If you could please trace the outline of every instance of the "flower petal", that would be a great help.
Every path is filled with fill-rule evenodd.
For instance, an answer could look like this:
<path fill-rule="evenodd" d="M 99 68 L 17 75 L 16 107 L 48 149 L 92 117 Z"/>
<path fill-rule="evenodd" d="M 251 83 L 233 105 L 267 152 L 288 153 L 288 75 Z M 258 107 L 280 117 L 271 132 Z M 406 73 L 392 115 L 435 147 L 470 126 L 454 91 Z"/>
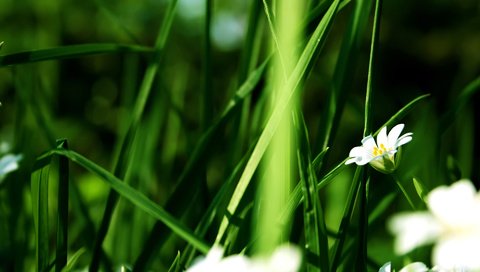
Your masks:
<path fill-rule="evenodd" d="M 387 149 L 390 148 L 388 141 L 387 132 L 387 127 L 383 127 L 380 131 L 378 135 L 377 136 L 377 144 L 379 147 L 382 143 Z"/>
<path fill-rule="evenodd" d="M 465 235 L 461 236 L 457 236 L 439 240 L 433 250 L 432 257 L 433 264 L 447 271 L 480 271 L 480 259 L 478 253 L 478 246 L 480 243 L 480 235 L 473 236 L 469 235 Z"/>
<path fill-rule="evenodd" d="M 394 144 L 394 147 L 397 148 L 400 146 L 405 144 L 411 141 L 412 139 L 411 135 L 413 135 L 413 133 L 407 133 L 398 138 L 397 140 Z"/>
<path fill-rule="evenodd" d="M 370 162 L 371 158 L 370 159 L 369 152 L 362 146 L 353 147 L 349 154 L 349 157 L 352 157 L 346 161 L 345 164 L 350 164 L 355 162 L 358 165 L 364 165 Z"/>
<path fill-rule="evenodd" d="M 401 269 L 399 272 L 428 272 L 429 270 L 427 266 L 424 263 L 420 262 L 415 262 L 410 264 L 409 264 Z"/>
<path fill-rule="evenodd" d="M 2 183 L 7 174 L 18 169 L 19 165 L 19 161 L 24 157 L 20 154 L 16 155 L 12 154 L 7 154 L 1 158 L 0 159 L 0 184 Z"/>
<path fill-rule="evenodd" d="M 373 150 L 374 147 L 377 147 L 377 145 L 372 135 L 369 135 L 364 138 L 363 138 L 361 142 L 363 147 L 369 150 Z"/>
<path fill-rule="evenodd" d="M 388 230 L 396 236 L 395 245 L 395 252 L 398 254 L 404 254 L 419 246 L 433 242 L 439 236 L 442 231 L 442 227 L 429 212 L 416 212 L 412 213 L 402 213 L 395 216 L 388 221 Z"/>
<path fill-rule="evenodd" d="M 293 246 L 287 245 L 283 245 L 275 250 L 275 251 L 271 257 L 268 262 L 268 270 L 263 270 L 266 271 L 289 272 L 295 272 L 299 270 L 301 263 L 301 254 L 298 248 Z"/>
<path fill-rule="evenodd" d="M 480 226 L 480 208 L 478 199 L 476 197 L 476 190 L 472 183 L 468 180 L 460 180 L 448 187 L 446 186 L 441 186 L 436 188 L 429 193 L 427 197 L 427 203 L 429 208 L 436 217 L 444 224 L 453 228 L 457 229 L 465 227 Z"/>
<path fill-rule="evenodd" d="M 385 264 L 379 269 L 379 272 L 391 272 L 391 262 L 389 262 Z"/>
<path fill-rule="evenodd" d="M 397 125 L 391 129 L 388 135 L 388 142 L 390 147 L 394 147 L 394 146 L 396 143 L 398 138 L 402 131 L 404 127 L 404 124 L 399 124 Z"/>

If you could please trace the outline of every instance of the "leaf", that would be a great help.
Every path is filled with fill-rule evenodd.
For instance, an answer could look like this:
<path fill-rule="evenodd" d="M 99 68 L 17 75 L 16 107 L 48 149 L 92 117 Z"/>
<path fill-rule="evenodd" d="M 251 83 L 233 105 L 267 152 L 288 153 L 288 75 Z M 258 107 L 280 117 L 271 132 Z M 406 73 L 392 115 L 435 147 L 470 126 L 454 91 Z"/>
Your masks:
<path fill-rule="evenodd" d="M 422 182 L 418 179 L 414 177 L 413 179 L 413 183 L 416 191 L 418 195 L 422 200 L 424 202 L 426 202 L 426 195 L 425 187 Z"/>
<path fill-rule="evenodd" d="M 129 165 L 131 158 L 128 154 L 133 153 L 132 146 L 147 102 L 151 91 L 154 80 L 158 72 L 160 64 L 161 52 L 165 48 L 166 42 L 170 32 L 178 0 L 174 0 L 170 2 L 157 37 L 154 50 L 158 53 L 152 57 L 146 70 L 141 84 L 139 92 L 128 123 L 124 137 L 120 140 L 118 145 L 119 151 L 114 164 L 114 175 L 123 179 Z M 93 252 L 93 257 L 89 268 L 94 271 L 98 270 L 100 254 L 101 248 L 111 222 L 111 219 L 118 200 L 118 195 L 112 189 L 109 193 L 103 216 L 95 242 Z"/>
<path fill-rule="evenodd" d="M 35 242 L 36 248 L 36 255 L 37 271 L 46 271 L 49 264 L 49 233 L 48 210 L 48 185 L 51 156 L 46 156 L 37 160 L 34 166 L 34 170 L 31 176 L 31 181 L 32 203 L 36 238 Z"/>
<path fill-rule="evenodd" d="M 69 259 L 66 266 L 64 268 L 60 271 L 65 272 L 72 271 L 79 258 L 86 252 L 86 248 L 82 247 L 73 254 Z"/>
<path fill-rule="evenodd" d="M 111 44 L 81 44 L 79 45 L 72 45 L 53 48 L 28 51 L 10 54 L 8 55 L 0 56 L 0 67 L 12 65 L 23 64 L 35 62 L 73 58 L 84 56 L 101 54 L 134 53 L 154 53 L 154 48 L 135 45 Z"/>
<path fill-rule="evenodd" d="M 389 193 L 384 197 L 370 213 L 368 217 L 368 224 L 370 225 L 382 215 L 385 211 L 392 203 L 397 195 L 394 193 Z"/>
<path fill-rule="evenodd" d="M 297 90 L 298 85 L 304 76 L 306 71 L 309 66 L 313 56 L 317 51 L 321 49 L 335 17 L 339 1 L 335 0 L 332 4 L 327 12 L 320 22 L 305 48 L 292 74 L 288 79 L 286 87 L 287 93 L 280 97 L 264 129 L 261 134 L 239 181 L 227 209 L 227 211 L 220 226 L 215 243 L 218 244 L 221 240 L 229 224 L 228 218 L 227 214 L 235 214 L 240 201 L 244 194 L 258 165 L 266 150 L 273 135 L 277 128 L 283 114 L 293 95 Z"/>
<path fill-rule="evenodd" d="M 305 248 L 308 252 L 315 256 L 315 259 L 308 263 L 312 266 L 307 267 L 308 271 L 328 271 L 329 267 L 328 250 L 328 241 L 324 213 L 318 193 L 317 186 L 317 179 L 313 162 L 311 161 L 310 146 L 308 135 L 308 130 L 303 115 L 298 109 L 295 113 L 297 134 L 299 136 L 297 152 L 300 176 L 303 182 L 301 182 L 304 202 L 304 220 L 305 242 Z"/>
<path fill-rule="evenodd" d="M 98 176 L 120 195 L 131 202 L 134 205 L 158 220 L 162 221 L 166 225 L 179 236 L 193 245 L 203 253 L 207 253 L 210 247 L 203 241 L 194 235 L 192 231 L 187 228 L 160 206 L 149 199 L 143 194 L 123 182 L 106 170 L 74 151 L 62 149 L 56 149 L 49 152 L 52 154 L 62 155 L 67 157 L 72 161 Z"/>
<path fill-rule="evenodd" d="M 180 260 L 181 255 L 179 251 L 178 251 L 176 256 L 173 262 L 168 271 L 169 272 L 173 272 L 180 271 Z"/>
<path fill-rule="evenodd" d="M 376 131 L 373 135 L 374 136 L 375 136 L 380 132 L 381 128 L 385 127 L 386 126 L 388 127 L 398 123 L 405 116 L 421 101 L 426 98 L 430 96 L 430 94 L 423 94 L 425 95 L 421 95 L 414 99 L 402 108 L 395 114 Z"/>
<path fill-rule="evenodd" d="M 60 155 L 58 169 L 59 173 L 58 186 L 57 205 L 58 209 L 57 216 L 57 233 L 56 248 L 55 271 L 61 271 L 67 263 L 68 243 L 68 221 L 69 199 L 69 165 L 68 158 Z M 68 149 L 68 144 L 66 140 L 58 140 L 57 143 L 57 147 L 60 148 Z"/>

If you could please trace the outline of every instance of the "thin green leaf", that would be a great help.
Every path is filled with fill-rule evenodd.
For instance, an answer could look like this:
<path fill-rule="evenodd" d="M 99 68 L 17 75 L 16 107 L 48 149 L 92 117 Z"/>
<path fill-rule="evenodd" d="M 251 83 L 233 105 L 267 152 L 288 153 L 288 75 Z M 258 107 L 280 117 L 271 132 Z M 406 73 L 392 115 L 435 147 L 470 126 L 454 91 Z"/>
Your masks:
<path fill-rule="evenodd" d="M 94 0 L 95 4 L 99 7 L 100 11 L 115 25 L 119 27 L 122 31 L 131 41 L 132 42 L 136 43 L 140 43 L 139 40 L 134 34 L 128 27 L 126 23 L 119 18 L 115 13 L 110 10 L 103 0 Z"/>
<path fill-rule="evenodd" d="M 296 119 L 297 135 L 299 135 L 299 140 L 297 152 L 297 156 L 299 163 L 299 170 L 300 176 L 303 181 L 302 185 L 303 189 L 304 207 L 305 248 L 317 258 L 313 264 L 307 266 L 308 271 L 328 271 L 329 267 L 328 250 L 328 240 L 324 215 L 323 209 L 318 195 L 317 184 L 317 179 L 313 163 L 311 162 L 310 146 L 307 127 L 305 121 L 301 112 L 297 111 L 295 115 Z"/>
<path fill-rule="evenodd" d="M 49 264 L 49 237 L 48 202 L 48 188 L 49 172 L 51 160 L 51 156 L 46 156 L 36 161 L 33 172 L 31 176 L 31 181 L 33 209 L 36 237 L 36 255 L 37 271 L 46 271 Z"/>
<path fill-rule="evenodd" d="M 382 4 L 382 0 L 376 0 L 374 20 L 372 33 L 370 54 L 367 80 L 365 104 L 364 125 L 363 137 L 366 137 L 371 131 L 371 127 L 373 96 L 373 84 L 376 67 L 376 62 L 380 32 L 380 27 Z M 367 204 L 367 193 L 370 176 L 361 175 L 360 188 L 360 216 L 358 242 L 358 246 L 356 260 L 357 260 L 356 264 L 357 268 L 364 271 L 366 270 L 367 248 L 368 217 Z"/>
<path fill-rule="evenodd" d="M 423 94 L 425 95 L 421 95 L 414 99 L 406 105 L 395 114 L 378 129 L 373 135 L 374 136 L 375 136 L 380 132 L 381 128 L 385 127 L 386 126 L 388 127 L 398 123 L 405 116 L 421 101 L 426 98 L 430 96 L 430 94 Z"/>
<path fill-rule="evenodd" d="M 131 148 L 145 108 L 155 78 L 159 69 L 161 56 L 160 52 L 164 49 L 167 39 L 169 35 L 175 12 L 178 0 L 174 0 L 170 2 L 155 43 L 155 50 L 157 53 L 151 60 L 145 72 L 138 96 L 135 103 L 126 131 L 125 136 L 119 141 L 119 151 L 114 164 L 114 175 L 123 179 L 125 173 L 131 159 L 128 155 L 132 152 Z M 89 268 L 93 271 L 97 271 L 99 266 L 100 254 L 103 242 L 108 231 L 113 213 L 119 196 L 112 190 L 109 193 L 103 216 L 95 242 L 92 261 Z"/>
<path fill-rule="evenodd" d="M 398 187 L 413 210 L 416 210 L 416 206 L 414 204 L 410 195 L 406 190 L 402 184 L 399 178 L 396 174 L 395 172 L 391 174 L 392 177 L 396 183 Z"/>
<path fill-rule="evenodd" d="M 69 197 L 69 165 L 68 158 L 61 156 L 59 158 L 59 165 L 58 169 L 59 173 L 58 188 L 58 194 L 57 199 L 58 203 L 57 230 L 57 239 L 55 267 L 55 271 L 61 271 L 67 263 L 68 239 L 68 219 Z M 57 147 L 60 148 L 68 149 L 68 142 L 65 140 L 57 141 Z"/>
<path fill-rule="evenodd" d="M 414 177 L 413 179 L 413 183 L 416 191 L 418 195 L 423 202 L 426 202 L 426 197 L 427 193 L 426 192 L 425 187 L 422 182 L 418 179 Z"/>
<path fill-rule="evenodd" d="M 246 81 L 242 84 L 238 90 L 230 100 L 223 112 L 217 121 L 203 134 L 193 150 L 186 165 L 181 173 L 174 190 L 169 197 L 165 205 L 166 209 L 176 216 L 180 216 L 189 202 L 178 203 L 176 200 L 180 198 L 189 199 L 193 197 L 195 190 L 191 190 L 192 184 L 196 177 L 196 171 L 199 167 L 208 157 L 210 147 L 215 144 L 215 140 L 221 132 L 221 129 L 228 123 L 236 109 L 240 106 L 242 101 L 250 94 L 263 76 L 269 59 L 266 59 L 256 70 L 251 73 Z M 158 245 L 158 237 L 168 237 L 164 234 L 167 230 L 161 223 L 157 222 L 150 233 L 144 248 L 135 262 L 134 269 L 143 270 L 153 254 L 157 251 Z"/>
<path fill-rule="evenodd" d="M 236 183 L 242 170 L 246 164 L 248 152 L 245 156 L 236 166 L 225 183 L 222 186 L 213 199 L 204 215 L 198 224 L 195 230 L 195 234 L 199 237 L 205 237 L 208 229 L 214 221 L 215 217 L 225 209 L 226 204 L 230 198 L 235 188 Z M 185 265 L 189 265 L 193 259 L 195 251 L 191 250 L 192 246 L 188 245 L 184 252 L 183 256 L 187 259 L 182 261 Z"/>
<path fill-rule="evenodd" d="M 324 149 L 328 146 L 332 146 L 333 140 L 336 134 L 347 98 L 349 91 L 354 88 L 354 79 L 358 64 L 358 53 L 363 41 L 369 20 L 372 1 L 367 1 L 363 0 L 354 2 L 354 10 L 351 15 L 348 27 L 343 37 L 342 44 L 333 76 L 333 82 L 332 87 L 328 95 L 328 103 L 324 113 L 325 119 L 321 121 L 318 132 L 319 136 L 317 140 L 317 145 L 321 145 L 320 149 Z M 321 2 L 325 4 L 327 1 Z M 321 3 L 318 7 L 322 7 Z M 340 5 L 339 9 L 343 8 Z"/>
<path fill-rule="evenodd" d="M 8 55 L 0 56 L 0 67 L 6 66 L 51 60 L 55 60 L 73 58 L 90 55 L 126 53 L 153 53 L 154 49 L 149 47 L 134 45 L 112 44 L 81 44 L 79 45 L 72 45 L 53 48 L 28 51 L 10 54 Z"/>
<path fill-rule="evenodd" d="M 181 256 L 180 252 L 177 252 L 177 254 L 173 262 L 168 271 L 169 272 L 173 272 L 180 271 L 181 265 L 180 267 L 180 262 Z"/>
<path fill-rule="evenodd" d="M 442 135 L 458 116 L 463 108 L 468 104 L 472 97 L 476 92 L 480 90 L 480 76 L 467 85 L 460 93 L 453 104 L 452 108 L 445 113 L 445 114 L 440 117 L 439 131 Z"/>
<path fill-rule="evenodd" d="M 194 235 L 192 231 L 187 228 L 160 206 L 149 199 L 144 195 L 123 182 L 109 172 L 83 156 L 71 150 L 59 149 L 55 149 L 50 152 L 50 154 L 55 154 L 67 157 L 72 161 L 98 176 L 120 195 L 129 201 L 137 207 L 162 222 L 178 235 L 193 245 L 203 253 L 207 253 L 210 247 L 203 241 Z"/>
<path fill-rule="evenodd" d="M 73 254 L 69 259 L 66 266 L 60 271 L 64 272 L 67 272 L 72 271 L 79 258 L 87 251 L 84 247 L 82 247 Z"/>
<path fill-rule="evenodd" d="M 359 196 L 358 194 L 363 174 L 363 167 L 357 167 L 354 176 L 347 199 L 347 204 L 345 208 L 344 214 L 342 218 L 338 232 L 339 237 L 331 249 L 332 262 L 331 271 L 336 271 L 341 262 L 343 256 L 342 255 L 344 245 L 347 240 L 347 237 L 353 217 L 354 208 L 358 200 Z M 353 239 L 350 241 L 353 242 Z"/>
<path fill-rule="evenodd" d="M 302 187 L 303 180 L 301 180 L 296 186 L 293 191 L 287 203 L 286 209 L 283 213 L 279 221 L 285 223 L 285 220 L 291 216 L 299 205 L 303 202 Z M 322 178 L 317 185 L 317 192 L 324 187 L 329 184 L 336 175 L 341 172 L 345 166 L 344 162 L 347 160 L 340 163 L 324 176 Z M 317 156 L 312 163 L 314 170 L 318 171 L 319 166 L 321 163 L 328 150 L 327 148 Z"/>
<path fill-rule="evenodd" d="M 363 136 L 366 137 L 371 131 L 372 99 L 373 91 L 374 69 L 376 69 L 376 55 L 377 55 L 379 39 L 381 14 L 382 0 L 376 0 L 375 12 L 371 43 L 370 51 L 369 66 L 367 80 L 367 86 L 365 104 L 365 112 L 364 129 Z"/>
<path fill-rule="evenodd" d="M 382 199 L 370 213 L 368 217 L 368 224 L 370 225 L 380 217 L 392 203 L 396 197 L 396 193 L 389 193 Z"/>
<path fill-rule="evenodd" d="M 296 66 L 285 87 L 288 92 L 280 98 L 271 115 L 254 149 L 237 186 L 227 209 L 227 214 L 234 214 L 239 204 L 242 197 L 248 186 L 253 175 L 256 170 L 279 123 L 285 109 L 289 103 L 300 82 L 303 78 L 313 56 L 317 51 L 321 49 L 331 26 L 336 13 L 339 1 L 335 0 L 325 15 L 320 22 L 305 48 Z M 224 217 L 219 229 L 216 240 L 216 244 L 220 243 L 229 223 L 227 217 Z"/>

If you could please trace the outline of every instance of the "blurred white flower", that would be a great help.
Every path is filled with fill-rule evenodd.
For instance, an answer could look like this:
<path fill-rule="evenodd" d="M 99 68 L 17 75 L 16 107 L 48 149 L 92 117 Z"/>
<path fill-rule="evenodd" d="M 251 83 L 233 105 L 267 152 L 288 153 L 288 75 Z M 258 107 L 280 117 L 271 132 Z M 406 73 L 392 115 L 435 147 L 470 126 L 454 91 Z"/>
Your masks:
<path fill-rule="evenodd" d="M 452 269 L 467 269 L 464 271 L 480 271 L 480 256 L 477 250 L 480 244 L 480 194 L 476 192 L 475 188 L 469 180 L 460 180 L 450 186 L 440 186 L 433 190 L 427 195 L 426 200 L 429 211 L 423 212 L 404 213 L 394 216 L 388 223 L 389 230 L 396 236 L 395 247 L 396 254 L 404 254 L 419 246 L 431 243 L 435 243 L 432 254 L 432 264 L 452 272 Z"/>
<path fill-rule="evenodd" d="M 19 165 L 18 164 L 21 159 L 22 159 L 22 155 L 7 154 L 0 158 L 0 184 L 1 184 L 6 175 L 11 172 L 17 170 Z"/>
<path fill-rule="evenodd" d="M 428 272 L 429 270 L 426 265 L 421 262 L 416 262 L 409 264 L 398 271 L 400 272 Z M 392 272 L 391 268 L 391 264 L 392 263 L 388 262 L 379 269 L 379 272 Z"/>
<path fill-rule="evenodd" d="M 247 256 L 241 255 L 233 255 L 223 258 L 223 249 L 219 247 L 213 247 L 208 253 L 206 257 L 196 260 L 191 267 L 186 270 L 188 272 L 221 272 L 225 271 L 240 272 L 295 272 L 299 270 L 301 263 L 301 254 L 298 248 L 288 245 L 283 245 L 276 249 L 271 256 L 267 258 L 259 257 L 248 258 Z"/>
<path fill-rule="evenodd" d="M 404 128 L 404 124 L 399 124 L 391 129 L 387 137 L 387 127 L 382 128 L 377 136 L 377 140 L 376 143 L 374 137 L 370 135 L 361 140 L 362 146 L 355 147 L 350 151 L 349 156 L 350 158 L 344 163 L 347 164 L 355 163 L 358 165 L 364 165 L 368 163 L 377 170 L 383 173 L 391 173 L 396 169 L 398 162 L 395 161 L 395 154 L 398 150 L 399 147 L 411 141 L 413 133 L 406 133 L 400 137 L 400 134 Z"/>

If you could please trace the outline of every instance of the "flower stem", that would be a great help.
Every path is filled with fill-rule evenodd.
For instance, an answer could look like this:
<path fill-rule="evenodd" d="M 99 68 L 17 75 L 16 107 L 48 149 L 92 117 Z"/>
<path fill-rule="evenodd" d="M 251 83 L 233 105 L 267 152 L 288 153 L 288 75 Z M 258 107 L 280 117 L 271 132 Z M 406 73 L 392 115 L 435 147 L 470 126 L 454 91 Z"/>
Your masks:
<path fill-rule="evenodd" d="M 398 178 L 398 177 L 395 173 L 391 173 L 391 175 L 399 188 L 402 192 L 405 197 L 412 208 L 414 210 L 416 210 L 416 208 L 411 199 L 407 193 L 405 189 Z"/>

